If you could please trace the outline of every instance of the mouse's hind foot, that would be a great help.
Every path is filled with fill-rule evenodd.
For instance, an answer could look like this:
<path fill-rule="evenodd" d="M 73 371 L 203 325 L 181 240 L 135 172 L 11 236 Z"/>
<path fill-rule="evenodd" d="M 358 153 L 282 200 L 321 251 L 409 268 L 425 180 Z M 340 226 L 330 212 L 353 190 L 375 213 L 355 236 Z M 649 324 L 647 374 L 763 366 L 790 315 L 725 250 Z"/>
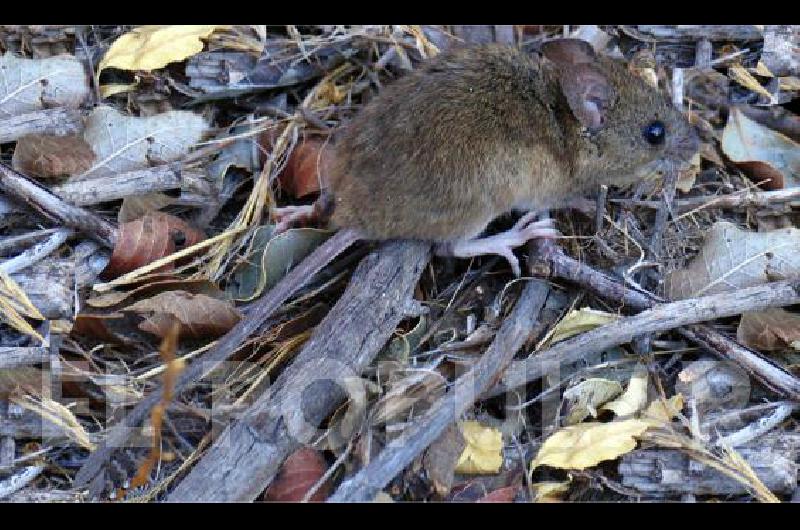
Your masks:
<path fill-rule="evenodd" d="M 515 276 L 519 277 L 521 273 L 519 262 L 512 250 L 532 239 L 541 238 L 555 238 L 561 234 L 553 227 L 553 221 L 549 219 L 535 221 L 536 213 L 530 212 L 522 217 L 512 228 L 504 232 L 491 236 L 440 244 L 436 246 L 435 252 L 439 255 L 446 255 L 458 257 L 470 257 L 491 254 L 500 255 L 508 261 Z"/>

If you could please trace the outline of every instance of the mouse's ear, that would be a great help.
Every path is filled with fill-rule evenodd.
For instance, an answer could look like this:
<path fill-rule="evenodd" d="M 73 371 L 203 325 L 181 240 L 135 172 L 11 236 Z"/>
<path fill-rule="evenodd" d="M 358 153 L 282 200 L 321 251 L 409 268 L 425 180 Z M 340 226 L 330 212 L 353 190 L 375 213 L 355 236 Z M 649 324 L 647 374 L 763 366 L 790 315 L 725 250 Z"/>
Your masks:
<path fill-rule="evenodd" d="M 540 50 L 547 59 L 561 65 L 592 63 L 596 61 L 597 57 L 593 48 L 588 42 L 580 39 L 565 39 L 557 39 L 542 43 Z"/>
<path fill-rule="evenodd" d="M 557 69 L 561 88 L 574 115 L 583 125 L 592 130 L 598 130 L 605 125 L 605 116 L 612 98 L 613 90 L 607 78 L 596 66 L 597 56 L 593 48 L 588 42 L 578 39 L 557 39 L 541 44 L 541 51 L 545 58 L 554 63 Z"/>
<path fill-rule="evenodd" d="M 613 95 L 613 90 L 606 76 L 596 68 L 588 64 L 560 65 L 558 75 L 561 89 L 574 116 L 586 127 L 591 130 L 598 130 L 604 127 L 606 120 L 606 115 L 611 103 Z"/>

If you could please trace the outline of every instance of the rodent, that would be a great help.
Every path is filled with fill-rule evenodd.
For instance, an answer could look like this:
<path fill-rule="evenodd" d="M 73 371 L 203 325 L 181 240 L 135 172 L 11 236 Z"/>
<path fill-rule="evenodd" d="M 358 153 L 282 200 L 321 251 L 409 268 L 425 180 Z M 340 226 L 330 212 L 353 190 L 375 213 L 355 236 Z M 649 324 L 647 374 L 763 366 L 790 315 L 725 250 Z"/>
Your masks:
<path fill-rule="evenodd" d="M 668 99 L 614 59 L 597 55 L 588 43 L 573 38 L 545 42 L 537 52 L 530 54 L 509 46 L 493 44 L 458 48 L 443 52 L 387 86 L 346 125 L 337 140 L 327 179 L 329 186 L 315 206 L 315 213 L 329 216 L 332 226 L 352 230 L 341 242 L 348 245 L 357 239 L 380 240 L 398 238 L 431 240 L 439 253 L 467 256 L 492 253 L 506 257 L 516 275 L 521 271 L 511 249 L 535 237 L 550 237 L 557 234 L 547 222 L 534 222 L 533 213 L 523 217 L 510 231 L 483 239 L 478 237 L 493 218 L 514 210 L 537 212 L 566 205 L 570 199 L 598 189 L 600 184 L 625 185 L 664 174 L 670 167 L 683 168 L 699 148 L 698 136 L 690 124 Z"/>

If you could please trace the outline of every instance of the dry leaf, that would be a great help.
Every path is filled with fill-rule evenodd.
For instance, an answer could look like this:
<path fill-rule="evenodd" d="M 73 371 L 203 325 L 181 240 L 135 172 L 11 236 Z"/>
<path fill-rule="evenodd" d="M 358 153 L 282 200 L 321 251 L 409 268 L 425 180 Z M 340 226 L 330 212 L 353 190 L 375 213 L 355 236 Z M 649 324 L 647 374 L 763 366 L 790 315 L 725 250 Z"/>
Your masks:
<path fill-rule="evenodd" d="M 280 471 L 264 496 L 264 501 L 293 502 L 298 502 L 302 501 L 311 488 L 321 479 L 327 470 L 328 466 L 321 454 L 313 449 L 309 448 L 301 448 L 287 458 Z M 308 500 L 312 502 L 322 502 L 330 495 L 331 485 L 327 480 Z"/>
<path fill-rule="evenodd" d="M 97 308 L 109 308 L 117 305 L 125 301 L 137 300 L 146 297 L 152 296 L 160 292 L 179 290 L 197 294 L 201 293 L 216 298 L 224 298 L 224 293 L 212 282 L 206 279 L 169 279 L 165 280 L 155 280 L 125 292 L 114 291 L 106 293 L 87 299 L 85 303 L 89 306 Z"/>
<path fill-rule="evenodd" d="M 117 222 L 121 224 L 130 222 L 145 216 L 150 213 L 156 212 L 167 206 L 172 205 L 175 199 L 163 193 L 157 192 L 140 195 L 133 195 L 124 198 L 117 216 Z"/>
<path fill-rule="evenodd" d="M 266 289 L 271 289 L 294 266 L 300 262 L 330 236 L 330 231 L 310 228 L 290 229 L 272 238 L 274 226 L 268 225 L 256 229 L 247 252 L 247 259 L 238 267 L 227 287 L 227 291 L 232 298 L 242 301 L 248 301 L 257 297 Z"/>
<path fill-rule="evenodd" d="M 666 400 L 666 403 L 660 399 L 656 399 L 652 401 L 642 415 L 642 419 L 652 420 L 658 423 L 667 423 L 678 416 L 684 405 L 684 399 L 683 394 L 679 393 Z"/>
<path fill-rule="evenodd" d="M 205 239 L 204 234 L 177 217 L 161 212 L 153 212 L 139 219 L 120 225 L 117 241 L 108 264 L 102 273 L 103 278 L 110 279 L 131 271 L 185 248 L 189 247 Z M 163 271 L 173 270 L 174 263 L 170 263 L 158 270 Z"/>
<path fill-rule="evenodd" d="M 70 332 L 70 337 L 88 337 L 97 339 L 108 343 L 117 344 L 124 344 L 130 341 L 117 333 L 112 329 L 114 321 L 123 321 L 124 316 L 119 314 L 96 315 L 90 314 L 80 314 L 76 316 L 74 324 Z"/>
<path fill-rule="evenodd" d="M 742 66 L 738 64 L 734 64 L 729 67 L 728 72 L 729 77 L 738 83 L 744 86 L 750 90 L 767 98 L 771 103 L 775 102 L 773 95 L 767 90 Z"/>
<path fill-rule="evenodd" d="M 96 161 L 90 169 L 73 179 L 78 180 L 93 179 L 146 168 L 179 160 L 185 156 L 191 148 L 201 141 L 208 128 L 205 119 L 201 116 L 189 111 L 172 111 L 149 117 L 136 117 L 123 115 L 110 106 L 101 106 L 94 109 L 87 119 L 83 139 L 89 144 L 96 155 Z"/>
<path fill-rule="evenodd" d="M 483 497 L 474 502 L 478 503 L 512 503 L 520 488 L 520 484 L 497 489 L 487 494 Z"/>
<path fill-rule="evenodd" d="M 78 108 L 91 93 L 88 77 L 81 61 L 71 55 L 65 55 L 43 59 L 26 59 L 18 58 L 8 52 L 0 58 L 0 117 L 8 117 L 53 107 L 61 107 Z"/>
<path fill-rule="evenodd" d="M 163 337 L 169 330 L 173 316 L 181 322 L 181 334 L 192 338 L 215 337 L 221 336 L 232 328 L 242 318 L 231 302 L 212 298 L 203 294 L 193 294 L 182 291 L 166 291 L 128 306 L 122 310 L 140 313 L 154 313 L 138 326 L 141 330 Z"/>
<path fill-rule="evenodd" d="M 749 118 L 734 106 L 730 112 L 727 124 L 723 132 L 721 147 L 726 156 L 751 176 L 754 181 L 770 180 L 766 185 L 770 189 L 780 189 L 797 186 L 800 182 L 797 176 L 800 172 L 800 146 L 790 138 L 778 132 L 768 128 Z"/>
<path fill-rule="evenodd" d="M 460 457 L 456 467 L 456 472 L 463 474 L 493 474 L 498 472 L 503 463 L 502 448 L 502 433 L 497 429 L 484 426 L 475 420 L 460 422 L 459 426 L 466 442 L 466 446 Z"/>
<path fill-rule="evenodd" d="M 739 342 L 757 350 L 768 351 L 782 350 L 791 347 L 792 343 L 800 340 L 800 314 L 794 313 L 781 308 L 773 308 L 762 311 L 743 313 L 737 331 L 737 338 Z"/>
<path fill-rule="evenodd" d="M 13 279 L 6 273 L 0 270 L 0 322 L 3 322 L 12 327 L 19 332 L 31 336 L 44 343 L 44 339 L 24 318 L 33 318 L 39 320 L 45 320 L 45 318 L 31 302 L 27 295 Z"/>
<path fill-rule="evenodd" d="M 579 310 L 573 310 L 569 313 L 556 324 L 548 337 L 539 348 L 544 348 L 578 334 L 586 332 L 606 324 L 616 321 L 620 316 L 596 310 L 586 307 Z"/>
<path fill-rule="evenodd" d="M 569 412 L 563 423 L 569 425 L 579 423 L 589 416 L 597 418 L 597 408 L 622 393 L 623 389 L 619 382 L 600 378 L 590 378 L 564 391 L 563 399 L 570 404 L 568 408 Z"/>
<path fill-rule="evenodd" d="M 537 455 L 530 465 L 532 469 L 542 465 L 564 469 L 584 469 L 595 466 L 601 462 L 614 459 L 633 450 L 636 446 L 636 437 L 644 433 L 650 424 L 646 421 L 637 418 L 607 423 L 588 422 L 565 427 L 551 435 L 541 446 Z"/>
<path fill-rule="evenodd" d="M 647 404 L 648 373 L 646 367 L 639 362 L 634 369 L 627 387 L 625 393 L 617 399 L 604 405 L 602 410 L 611 410 L 619 417 L 623 417 L 632 415 L 643 409 Z"/>
<path fill-rule="evenodd" d="M 88 434 L 71 411 L 64 405 L 49 398 L 42 396 L 34 396 L 26 395 L 23 397 L 11 397 L 12 402 L 37 414 L 46 420 L 56 425 L 62 429 L 68 437 L 82 447 L 91 451 L 95 451 L 95 446 L 91 441 Z"/>
<path fill-rule="evenodd" d="M 206 38 L 217 29 L 225 26 L 209 25 L 170 25 L 166 26 L 141 26 L 119 37 L 110 47 L 99 64 L 96 75 L 98 79 L 102 71 L 107 68 L 113 68 L 132 71 L 149 71 L 161 68 L 170 63 L 183 60 L 202 51 L 204 44 L 200 39 Z M 113 93 L 119 93 L 119 85 L 100 86 L 102 97 L 107 97 Z"/>
<path fill-rule="evenodd" d="M 453 422 L 429 447 L 426 451 L 423 458 L 423 464 L 427 475 L 433 484 L 435 491 L 441 496 L 447 495 L 452 488 L 456 466 L 466 446 L 466 441 L 459 427 Z"/>
<path fill-rule="evenodd" d="M 92 166 L 95 156 L 90 146 L 79 136 L 72 135 L 68 136 L 29 135 L 20 138 L 17 142 L 12 159 L 12 166 L 19 171 L 29 176 L 37 178 L 50 178 L 67 176 L 84 172 Z"/>
<path fill-rule="evenodd" d="M 317 139 L 305 139 L 294 148 L 283 170 L 278 177 L 281 188 L 294 197 L 301 198 L 319 191 L 329 172 L 329 165 L 332 159 L 331 149 L 327 143 Z"/>
<path fill-rule="evenodd" d="M 571 480 L 563 482 L 543 482 L 531 484 L 535 494 L 534 502 L 540 503 L 551 502 L 560 502 L 562 497 L 569 491 Z"/>
<path fill-rule="evenodd" d="M 753 232 L 742 230 L 728 222 L 717 222 L 709 230 L 702 248 L 696 257 L 685 268 L 668 273 L 665 280 L 667 295 L 674 300 L 719 293 L 735 289 L 760 285 L 779 278 L 790 278 L 800 276 L 800 255 L 797 251 L 800 246 L 800 229 L 794 228 L 780 229 L 767 232 Z"/>

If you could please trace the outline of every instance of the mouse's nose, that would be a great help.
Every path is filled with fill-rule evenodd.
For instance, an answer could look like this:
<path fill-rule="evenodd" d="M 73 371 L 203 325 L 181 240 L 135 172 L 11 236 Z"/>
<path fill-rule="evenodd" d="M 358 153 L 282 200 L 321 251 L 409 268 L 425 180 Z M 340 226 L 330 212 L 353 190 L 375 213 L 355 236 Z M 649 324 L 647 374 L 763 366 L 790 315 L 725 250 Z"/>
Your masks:
<path fill-rule="evenodd" d="M 672 138 L 671 149 L 674 158 L 682 162 L 688 163 L 700 149 L 700 140 L 699 136 L 692 126 L 687 126 L 685 130 Z"/>

